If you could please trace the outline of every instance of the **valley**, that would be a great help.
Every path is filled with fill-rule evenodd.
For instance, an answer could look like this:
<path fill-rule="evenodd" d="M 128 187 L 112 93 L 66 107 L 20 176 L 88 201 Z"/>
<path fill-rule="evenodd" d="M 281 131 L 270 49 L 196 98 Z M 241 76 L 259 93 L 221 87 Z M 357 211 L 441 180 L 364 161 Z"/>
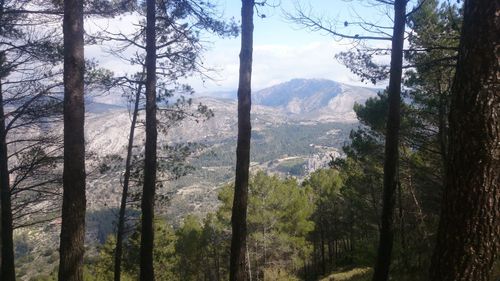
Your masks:
<path fill-rule="evenodd" d="M 262 170 L 288 177 L 304 178 L 308 173 L 325 166 L 332 158 L 340 156 L 342 146 L 346 144 L 351 129 L 358 126 L 353 109 L 354 103 L 362 103 L 370 97 L 375 96 L 375 90 L 341 84 L 329 80 L 315 79 L 296 79 L 259 91 L 254 94 L 255 100 L 252 112 L 252 134 L 251 167 L 253 171 Z M 158 192 L 170 195 L 166 214 L 176 221 L 187 213 L 195 213 L 202 216 L 217 205 L 217 190 L 221 185 L 232 181 L 235 159 L 237 122 L 236 118 L 237 106 L 236 100 L 231 98 L 218 98 L 213 94 L 209 97 L 194 97 L 192 105 L 203 104 L 213 111 L 214 116 L 206 121 L 187 119 L 169 129 L 167 133 L 159 134 L 159 146 L 187 143 L 196 145 L 196 149 L 187 159 L 191 169 L 188 175 L 164 184 Z M 103 105 L 99 104 L 101 110 L 96 113 L 90 113 L 87 119 L 87 134 L 89 152 L 96 154 L 99 160 L 113 155 L 124 158 L 130 122 L 129 111 L 122 107 L 110 106 L 108 110 L 102 110 Z M 89 182 L 88 195 L 91 210 L 108 207 L 118 207 L 121 194 L 120 175 L 124 170 L 117 164 L 114 170 Z M 137 154 L 142 153 L 143 132 L 140 125 L 135 140 Z"/>
<path fill-rule="evenodd" d="M 332 158 L 341 156 L 342 146 L 347 143 L 350 130 L 358 126 L 352 107 L 356 103 L 362 103 L 367 99 L 376 95 L 374 90 L 345 85 L 327 80 L 314 80 L 297 79 L 256 92 L 252 113 L 252 131 L 251 172 L 264 171 L 284 177 L 292 177 L 302 180 L 311 172 L 327 165 Z M 158 186 L 158 196 L 157 211 L 159 216 L 164 217 L 175 226 L 189 213 L 203 218 L 208 212 L 214 211 L 219 205 L 218 192 L 221 186 L 233 182 L 236 144 L 237 121 L 236 117 L 237 101 L 232 97 L 218 98 L 212 94 L 208 96 L 197 95 L 193 99 L 193 107 L 201 103 L 213 111 L 213 116 L 207 120 L 186 119 L 172 127 L 165 133 L 159 132 L 159 154 L 167 156 L 169 152 L 161 149 L 178 144 L 189 144 L 192 153 L 187 157 L 187 172 L 185 176 L 161 182 Z M 95 245 L 103 243 L 109 235 L 113 233 L 121 196 L 125 154 L 131 119 L 126 103 L 111 103 L 94 102 L 88 104 L 86 120 L 87 166 L 87 221 L 86 240 L 91 254 L 95 249 Z M 49 250 L 57 246 L 60 220 L 56 219 L 51 223 L 16 231 L 16 254 L 21 259 L 37 259 L 39 264 L 51 264 L 55 253 Z M 136 161 L 140 161 L 143 150 L 144 133 L 143 126 L 139 125 L 136 131 L 134 150 Z M 131 226 L 137 221 L 138 201 L 130 203 Z M 132 182 L 132 194 L 138 197 L 141 180 Z M 163 179 L 170 178 L 167 172 Z M 144 119 L 141 113 L 138 120 Z M 24 268 L 29 272 L 35 269 Z"/>

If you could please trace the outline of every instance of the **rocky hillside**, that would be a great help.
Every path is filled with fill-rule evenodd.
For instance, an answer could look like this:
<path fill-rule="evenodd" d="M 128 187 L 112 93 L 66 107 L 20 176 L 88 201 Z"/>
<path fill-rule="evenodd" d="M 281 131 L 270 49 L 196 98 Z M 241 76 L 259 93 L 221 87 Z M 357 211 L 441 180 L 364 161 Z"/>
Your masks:
<path fill-rule="evenodd" d="M 254 93 L 254 103 L 252 109 L 252 129 L 251 170 L 260 170 L 301 179 L 314 170 L 324 166 L 334 157 L 339 156 L 342 147 L 347 141 L 350 130 L 357 125 L 352 108 L 355 102 L 362 103 L 370 97 L 375 96 L 375 91 L 319 79 L 311 80 L 296 79 Z M 237 126 L 237 103 L 235 97 L 223 92 L 224 99 L 213 94 L 209 97 L 196 96 L 192 105 L 203 104 L 214 111 L 214 116 L 206 121 L 187 119 L 159 135 L 159 147 L 181 143 L 196 143 L 193 153 L 187 158 L 191 169 L 188 175 L 162 184 L 158 190 L 158 195 L 164 195 L 169 199 L 156 207 L 173 222 L 177 221 L 188 213 L 206 214 L 217 207 L 217 190 L 222 184 L 233 182 Z M 113 98 L 113 104 L 87 102 L 86 137 L 88 157 L 87 164 L 87 201 L 88 205 L 87 226 L 87 241 L 91 244 L 104 241 L 114 228 L 114 222 L 121 195 L 121 180 L 131 117 L 127 107 L 120 104 L 119 99 Z M 53 261 L 55 252 L 40 248 L 44 245 L 57 245 L 60 221 L 54 221 L 47 225 L 17 232 L 17 244 L 25 247 L 17 255 Z M 144 130 L 140 125 L 136 131 L 134 154 L 139 164 L 143 152 Z M 43 243 L 30 243 L 43 240 L 48 240 Z M 161 148 L 159 153 L 168 156 Z M 29 253 L 46 253 L 34 256 Z M 140 191 L 140 184 L 134 189 Z"/>
<path fill-rule="evenodd" d="M 354 103 L 363 103 L 366 99 L 375 95 L 375 91 L 369 89 L 341 84 L 333 81 L 317 79 L 296 79 L 257 92 L 253 95 L 254 103 L 252 110 L 252 169 L 261 169 L 280 174 L 301 177 L 327 163 L 332 155 L 338 155 L 342 146 L 347 140 L 349 132 L 356 123 L 355 115 L 352 109 Z M 188 160 L 194 169 L 190 175 L 165 185 L 171 199 L 169 211 L 178 217 L 187 212 L 195 211 L 201 213 L 214 208 L 217 203 L 216 190 L 223 183 L 231 181 L 233 175 L 237 126 L 237 101 L 225 92 L 222 99 L 213 94 L 209 97 L 195 97 L 193 104 L 204 104 L 214 112 L 214 116 L 205 122 L 188 118 L 172 128 L 167 132 L 159 135 L 159 146 L 177 143 L 196 143 L 201 145 Z M 124 156 L 130 122 L 130 117 L 127 108 L 94 103 L 90 105 L 86 123 L 88 150 L 102 160 L 108 155 Z M 121 191 L 119 182 L 122 168 L 119 164 L 115 172 L 96 176 L 89 184 L 89 203 L 92 209 L 118 206 Z M 136 134 L 136 154 L 141 154 L 144 135 L 140 126 Z"/>
<path fill-rule="evenodd" d="M 364 103 L 369 97 L 373 97 L 376 91 L 372 89 L 348 85 L 325 79 L 293 79 L 293 80 L 260 90 L 252 94 L 252 98 L 253 104 L 264 106 L 272 108 L 293 120 L 307 120 L 327 122 L 336 121 L 355 122 L 355 116 L 352 110 L 354 103 Z M 221 97 L 236 100 L 236 92 L 209 93 L 209 97 Z"/>

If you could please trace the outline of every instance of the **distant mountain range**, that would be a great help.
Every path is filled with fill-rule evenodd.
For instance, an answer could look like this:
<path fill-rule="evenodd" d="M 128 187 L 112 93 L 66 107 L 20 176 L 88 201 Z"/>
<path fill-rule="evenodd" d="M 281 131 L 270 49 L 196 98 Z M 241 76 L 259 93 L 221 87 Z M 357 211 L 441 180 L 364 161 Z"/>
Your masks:
<path fill-rule="evenodd" d="M 349 131 L 358 124 L 353 109 L 354 103 L 364 103 L 367 99 L 376 95 L 375 90 L 347 85 L 324 79 L 294 79 L 253 93 L 252 120 L 252 141 L 255 146 L 252 150 L 252 160 L 254 167 L 260 167 L 269 171 L 284 174 L 294 171 L 294 176 L 303 176 L 328 162 L 330 154 L 338 155 L 342 146 L 348 139 Z M 202 103 L 214 111 L 214 116 L 206 121 L 187 119 L 169 129 L 168 133 L 159 133 L 159 147 L 165 144 L 193 142 L 202 144 L 205 148 L 190 160 L 197 169 L 195 175 L 175 183 L 175 187 L 180 194 L 187 194 L 183 190 L 195 188 L 202 195 L 208 187 L 215 196 L 215 188 L 232 176 L 237 129 L 237 106 L 236 95 L 230 95 L 226 91 L 220 98 L 217 94 L 194 97 L 194 104 Z M 87 150 L 102 158 L 108 155 L 120 155 L 124 157 L 130 123 L 130 114 L 124 105 L 116 104 L 116 98 L 112 105 L 95 102 L 87 104 L 86 132 Z M 93 193 L 89 201 L 95 208 L 117 205 L 120 194 L 119 175 L 109 179 L 108 185 L 102 183 L 105 177 L 98 179 L 90 185 L 105 189 Z M 139 154 L 142 150 L 144 135 L 143 126 L 139 126 L 136 132 L 135 143 Z M 92 198 L 96 194 L 108 194 L 104 197 L 100 196 Z M 205 202 L 196 202 L 203 209 Z M 112 184 L 114 192 L 110 194 L 110 188 Z"/>
<path fill-rule="evenodd" d="M 252 100 L 253 104 L 269 107 L 277 110 L 291 118 L 297 120 L 310 120 L 326 122 L 333 121 L 355 121 L 355 116 L 352 109 L 355 103 L 363 103 L 369 98 L 375 96 L 377 90 L 367 88 L 348 85 L 325 79 L 292 79 L 292 80 L 269 87 L 252 93 Z M 212 93 L 206 95 L 212 98 L 220 98 L 234 100 L 236 99 L 236 91 L 226 91 L 228 92 Z M 204 93 L 199 95 L 203 97 Z"/>
<path fill-rule="evenodd" d="M 310 122 L 315 123 L 342 122 L 353 123 L 357 122 L 353 109 L 354 103 L 364 103 L 368 98 L 376 96 L 376 90 L 348 85 L 325 79 L 293 79 L 293 80 L 260 90 L 252 94 L 252 118 L 254 130 L 260 130 L 286 123 Z M 202 103 L 213 111 L 215 116 L 208 121 L 199 123 L 195 120 L 186 120 L 172 129 L 165 141 L 172 142 L 200 141 L 217 142 L 223 139 L 236 136 L 237 112 L 236 90 L 232 95 L 226 92 L 220 94 L 212 93 L 207 96 L 199 95 L 194 97 L 194 104 Z M 112 97 L 106 100 L 100 97 L 99 102 L 88 102 L 86 108 L 88 113 L 87 124 L 87 137 L 89 148 L 99 149 L 101 153 L 119 153 L 127 143 L 126 136 L 129 130 L 123 130 L 130 126 L 130 117 L 125 104 L 120 104 L 119 99 Z M 111 101 L 107 105 L 101 101 Z"/>
<path fill-rule="evenodd" d="M 375 90 L 347 85 L 324 79 L 295 79 L 253 93 L 252 126 L 251 171 L 264 170 L 270 173 L 302 179 L 314 170 L 325 166 L 331 158 L 341 155 L 341 149 L 348 141 L 349 132 L 358 125 L 352 108 L 355 103 L 364 103 L 367 99 L 376 95 Z M 214 111 L 214 117 L 206 121 L 187 119 L 169 129 L 167 133 L 159 131 L 159 149 L 166 144 L 190 142 L 200 144 L 199 149 L 187 160 L 194 169 L 189 175 L 167 183 L 158 188 L 158 194 L 168 195 L 168 204 L 163 211 L 175 223 L 188 213 L 203 215 L 216 209 L 219 203 L 217 197 L 218 189 L 222 184 L 233 181 L 235 158 L 237 126 L 237 110 L 236 91 L 194 97 L 194 104 L 202 103 Z M 90 157 L 87 161 L 87 241 L 103 241 L 113 229 L 116 211 L 119 205 L 122 189 L 123 161 L 125 154 L 131 119 L 126 103 L 118 95 L 89 98 L 86 104 L 86 149 Z M 35 236 L 30 232 L 38 258 L 49 259 L 39 254 L 45 252 L 37 245 L 57 245 L 58 235 L 57 223 L 39 228 Z M 138 125 L 134 145 L 135 157 L 143 153 L 144 126 Z M 49 243 L 38 243 L 42 239 L 53 241 Z M 106 169 L 101 169 L 103 163 L 107 163 Z M 143 120 L 143 112 L 138 119 Z"/>
<path fill-rule="evenodd" d="M 325 79 L 292 79 L 292 80 L 259 90 L 252 93 L 252 104 L 258 106 L 262 109 L 274 110 L 277 114 L 281 114 L 290 119 L 299 120 L 305 120 L 325 122 L 336 121 L 355 121 L 355 116 L 352 109 L 355 103 L 364 103 L 367 99 L 376 95 L 377 90 L 363 87 L 349 85 Z M 87 101 L 87 112 L 94 113 L 100 113 L 121 108 L 126 107 L 126 100 L 117 93 L 106 96 L 98 96 Z M 193 99 L 197 102 L 206 102 L 211 103 L 215 102 L 220 105 L 225 103 L 230 104 L 237 100 L 237 90 L 226 91 L 203 93 L 196 93 Z"/>
<path fill-rule="evenodd" d="M 330 159 L 330 155 L 339 155 L 342 145 L 346 143 L 350 131 L 357 123 L 352 107 L 356 102 L 362 103 L 367 99 L 376 95 L 374 90 L 347 85 L 323 79 L 295 79 L 253 93 L 252 120 L 252 169 L 261 169 L 274 173 L 302 178 L 312 171 L 325 165 Z M 189 118 L 170 128 L 167 133 L 159 132 L 158 147 L 175 143 L 198 143 L 202 148 L 188 160 L 195 169 L 191 175 L 168 184 L 169 194 L 173 194 L 170 211 L 175 213 L 172 217 L 180 217 L 185 213 L 194 211 L 203 213 L 217 206 L 217 188 L 222 184 L 231 180 L 234 174 L 235 150 L 237 130 L 237 106 L 236 95 L 231 96 L 224 92 L 221 98 L 214 94 L 209 97 L 195 96 L 193 101 L 194 105 L 201 103 L 213 110 L 215 116 L 208 120 L 202 121 Z M 112 172 L 101 174 L 98 168 L 107 157 L 114 156 L 125 158 L 131 118 L 127 105 L 118 95 L 108 97 L 89 98 L 86 103 L 86 150 L 92 157 L 87 162 L 88 176 L 88 208 L 95 211 L 118 207 L 121 194 L 121 185 L 120 180 L 123 173 L 123 163 L 119 162 L 113 166 Z M 143 153 L 144 126 L 138 125 L 134 142 L 136 156 Z M 142 111 L 138 120 L 144 120 Z"/>
<path fill-rule="evenodd" d="M 253 96 L 253 100 L 258 104 L 274 107 L 284 107 L 291 113 L 309 112 L 327 105 L 330 100 L 334 98 L 342 92 L 341 84 L 330 80 L 320 79 L 294 79 L 287 82 L 276 85 L 256 92 Z"/>

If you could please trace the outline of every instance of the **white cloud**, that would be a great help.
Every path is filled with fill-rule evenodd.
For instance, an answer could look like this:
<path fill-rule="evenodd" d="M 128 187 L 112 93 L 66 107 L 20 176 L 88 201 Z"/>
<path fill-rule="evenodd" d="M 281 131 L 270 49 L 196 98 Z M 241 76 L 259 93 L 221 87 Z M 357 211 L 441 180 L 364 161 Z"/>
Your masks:
<path fill-rule="evenodd" d="M 343 83 L 364 86 L 372 86 L 363 83 L 344 66 L 335 59 L 335 54 L 342 51 L 350 49 L 349 45 L 339 43 L 332 40 L 326 40 L 299 44 L 292 46 L 283 44 L 262 44 L 254 46 L 252 85 L 253 89 L 260 89 L 296 78 L 323 78 L 333 80 Z M 189 81 L 199 92 L 236 89 L 238 82 L 239 59 L 238 54 L 239 50 L 239 46 L 230 47 L 217 44 L 214 49 L 206 54 L 207 64 L 214 66 L 220 70 L 217 76 L 219 78 L 217 82 L 206 82 L 204 86 L 196 79 L 189 79 Z"/>
<path fill-rule="evenodd" d="M 344 66 L 335 59 L 335 53 L 350 49 L 351 45 L 337 42 L 328 37 L 314 37 L 299 33 L 295 38 L 291 32 L 288 36 L 292 39 L 285 43 L 272 44 L 255 41 L 253 60 L 253 68 L 252 87 L 256 90 L 260 89 L 295 78 L 322 78 L 329 79 L 344 83 L 365 86 L 372 86 L 363 83 Z M 236 90 L 238 83 L 240 39 L 215 39 L 210 36 L 207 40 L 215 40 L 214 44 L 208 45 L 209 50 L 204 54 L 204 66 L 218 70 L 209 74 L 215 81 L 208 80 L 197 76 L 189 78 L 186 82 L 193 86 L 197 92 L 210 92 Z M 139 15 L 132 14 L 116 19 L 102 19 L 86 22 L 86 30 L 91 33 L 106 29 L 114 33 L 118 32 L 128 33 L 133 31 L 140 19 Z M 96 58 L 102 66 L 113 71 L 118 75 L 139 71 L 138 66 L 132 66 L 105 52 L 111 46 L 101 46 L 94 45 L 86 47 L 86 56 Z M 132 56 L 137 49 L 130 48 L 121 54 L 125 56 Z M 306 41 L 314 38 L 314 41 Z M 268 37 L 264 42 L 268 42 Z"/>
<path fill-rule="evenodd" d="M 111 54 L 109 51 L 117 48 L 118 46 L 124 44 L 114 41 L 107 42 L 103 45 L 91 45 L 85 46 L 86 57 L 98 60 L 101 66 L 112 71 L 117 75 L 122 75 L 135 72 L 140 71 L 140 66 L 133 66 Z M 85 31 L 90 34 L 95 34 L 106 31 L 115 34 L 121 33 L 127 35 L 133 34 L 137 30 L 137 26 L 141 20 L 141 16 L 137 14 L 128 14 L 115 18 L 92 18 L 85 22 Z M 135 47 L 130 47 L 120 52 L 123 57 L 131 58 L 138 49 Z"/>

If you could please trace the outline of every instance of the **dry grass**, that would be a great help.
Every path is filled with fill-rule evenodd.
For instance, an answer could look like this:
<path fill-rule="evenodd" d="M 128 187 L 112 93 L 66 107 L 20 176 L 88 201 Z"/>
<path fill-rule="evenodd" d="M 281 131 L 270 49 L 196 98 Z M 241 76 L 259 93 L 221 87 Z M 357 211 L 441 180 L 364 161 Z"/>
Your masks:
<path fill-rule="evenodd" d="M 339 272 L 334 273 L 320 280 L 321 281 L 362 281 L 369 280 L 371 275 L 372 269 L 367 267 L 365 268 L 355 268 L 351 270 L 347 271 Z"/>

